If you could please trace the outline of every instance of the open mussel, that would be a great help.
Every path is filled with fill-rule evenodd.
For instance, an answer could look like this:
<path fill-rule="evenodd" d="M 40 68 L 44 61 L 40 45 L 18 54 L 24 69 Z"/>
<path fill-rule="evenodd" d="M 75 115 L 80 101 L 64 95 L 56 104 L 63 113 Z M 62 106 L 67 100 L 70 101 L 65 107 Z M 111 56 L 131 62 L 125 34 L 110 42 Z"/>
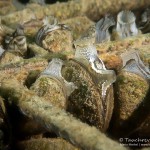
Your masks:
<path fill-rule="evenodd" d="M 45 100 L 49 101 L 54 105 L 64 109 L 66 109 L 67 99 L 70 94 L 76 89 L 76 87 L 72 82 L 68 82 L 63 78 L 61 74 L 61 70 L 63 65 L 63 61 L 59 59 L 55 58 L 53 58 L 51 62 L 49 64 L 47 68 L 41 73 L 39 77 L 36 81 L 31 88 L 33 90 L 37 93 L 38 96 L 41 96 L 45 98 Z"/>
<path fill-rule="evenodd" d="M 69 27 L 64 24 L 59 24 L 55 18 L 51 17 L 46 17 L 43 21 L 43 25 L 39 30 L 37 33 L 36 38 L 36 44 L 51 52 L 69 51 L 67 50 L 72 49 L 72 35 L 70 30 Z"/>
<path fill-rule="evenodd" d="M 116 96 L 114 113 L 113 122 L 113 130 L 115 135 L 120 136 L 127 136 L 132 135 L 139 126 L 141 126 L 140 133 L 142 130 L 142 126 L 144 126 L 143 129 L 144 133 L 149 128 L 147 125 L 147 129 L 143 122 L 150 122 L 148 118 L 150 113 L 149 108 L 150 104 L 148 99 L 149 97 L 148 95 L 149 91 L 150 83 L 149 85 L 150 77 L 150 72 L 149 68 L 145 66 L 140 57 L 136 51 L 130 51 L 121 55 L 123 62 L 123 67 L 121 71 L 119 73 L 117 77 L 115 89 L 116 91 Z"/>
<path fill-rule="evenodd" d="M 130 11 L 123 11 L 119 12 L 119 13 L 117 17 L 117 25 L 116 30 L 118 34 L 121 39 L 128 37 L 137 35 L 138 34 L 138 30 L 135 22 L 136 18 L 134 14 Z"/>
<path fill-rule="evenodd" d="M 62 70 L 62 74 L 65 79 L 69 82 L 73 82 L 78 88 L 69 96 L 68 101 L 67 110 L 77 117 L 81 119 L 82 121 L 95 126 L 101 130 L 102 131 L 106 131 L 108 127 L 110 119 L 112 114 L 113 108 L 113 93 L 112 84 L 115 80 L 115 75 L 114 71 L 106 69 L 101 59 L 99 57 L 98 59 L 96 48 L 92 45 L 88 45 L 90 46 L 79 48 L 81 47 L 76 48 L 75 58 L 74 59 L 70 59 L 69 61 L 65 63 L 65 65 Z"/>

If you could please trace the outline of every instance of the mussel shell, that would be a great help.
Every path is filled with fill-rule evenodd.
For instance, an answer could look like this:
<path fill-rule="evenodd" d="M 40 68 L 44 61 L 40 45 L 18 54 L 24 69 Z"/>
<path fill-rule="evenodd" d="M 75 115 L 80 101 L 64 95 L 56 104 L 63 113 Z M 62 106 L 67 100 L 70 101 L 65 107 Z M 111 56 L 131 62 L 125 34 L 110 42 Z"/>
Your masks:
<path fill-rule="evenodd" d="M 46 131 L 40 124 L 29 118 L 25 116 L 24 117 L 21 113 L 20 117 L 17 117 L 16 126 L 15 124 L 14 130 L 15 134 L 16 134 L 18 139 L 31 138 L 36 137 L 36 138 L 40 137 L 44 136 L 43 135 Z"/>
<path fill-rule="evenodd" d="M 1 57 L 0 62 L 1 65 L 12 63 L 13 63 L 23 60 L 23 58 L 12 53 L 7 51 L 5 51 Z"/>
<path fill-rule="evenodd" d="M 139 111 L 138 110 L 139 114 L 139 117 L 140 115 L 138 122 L 137 120 L 135 130 L 133 130 L 130 134 L 132 137 L 136 135 L 138 135 L 138 137 L 143 138 L 148 138 L 149 140 L 150 132 L 150 109 L 149 111 L 150 105 L 149 99 L 150 95 L 150 90 L 149 88 L 149 92 L 147 92 L 146 96 L 143 102 L 142 101 L 143 105 L 138 109 Z M 150 141 L 145 141 L 146 143 Z"/>
<path fill-rule="evenodd" d="M 86 66 L 80 63 L 76 60 L 72 59 L 68 61 L 62 69 L 62 76 L 69 82 L 73 82 L 78 88 L 69 96 L 67 104 L 67 110 L 75 116 L 80 119 L 84 122 L 89 123 L 87 124 L 95 126 L 98 128 L 103 132 L 107 130 L 112 113 L 113 107 L 113 91 L 112 86 L 109 87 L 106 94 L 105 100 L 103 100 L 102 95 L 101 89 L 101 85 L 98 85 L 97 80 L 95 80 L 95 78 L 90 72 Z"/>
<path fill-rule="evenodd" d="M 146 137 L 149 137 L 150 133 L 150 113 L 147 117 L 136 131 L 135 133 L 139 135 L 139 137 L 144 137 L 142 138 Z"/>
<path fill-rule="evenodd" d="M 70 31 L 64 30 L 56 30 L 52 32 L 47 34 L 42 41 L 42 44 L 43 48 L 47 49 L 49 51 L 56 52 L 60 52 L 67 51 L 72 49 L 72 36 Z"/>
<path fill-rule="evenodd" d="M 116 29 L 118 33 L 122 39 L 128 37 L 132 36 L 136 36 L 138 33 L 138 29 L 137 29 L 135 21 L 136 19 L 135 15 L 130 11 L 121 11 L 117 16 L 117 25 Z"/>

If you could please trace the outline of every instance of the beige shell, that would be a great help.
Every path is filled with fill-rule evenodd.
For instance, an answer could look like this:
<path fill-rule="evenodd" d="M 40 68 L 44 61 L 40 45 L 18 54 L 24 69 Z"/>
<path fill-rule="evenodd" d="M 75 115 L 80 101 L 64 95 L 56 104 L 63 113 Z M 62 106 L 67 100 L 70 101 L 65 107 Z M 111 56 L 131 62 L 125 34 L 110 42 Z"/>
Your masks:
<path fill-rule="evenodd" d="M 141 125 L 141 132 L 143 127 L 143 132 L 150 129 L 147 125 L 147 130 L 144 126 L 144 122 L 150 122 L 148 118 L 146 117 L 149 117 L 149 111 L 147 107 L 149 106 L 148 94 L 150 85 L 149 84 L 150 74 L 149 69 L 145 66 L 144 65 L 140 59 L 139 55 L 136 53 L 131 51 L 124 54 L 123 55 L 123 68 L 120 72 L 117 77 L 115 92 L 116 92 L 115 107 L 114 111 L 113 124 L 113 131 L 115 135 L 120 136 L 128 136 L 134 134 L 138 129 Z"/>
<path fill-rule="evenodd" d="M 104 99 L 103 99 L 101 90 L 102 86 L 103 85 L 99 85 L 98 87 L 96 78 L 93 77 L 86 66 L 75 60 L 71 60 L 67 62 L 66 63 L 62 70 L 62 74 L 67 81 L 69 82 L 73 82 L 78 88 L 69 96 L 68 101 L 67 110 L 73 114 L 73 115 L 82 120 L 82 121 L 95 126 L 101 130 L 102 131 L 106 131 L 109 125 L 113 109 L 113 90 L 111 86 L 109 88 L 106 93 L 105 101 Z"/>

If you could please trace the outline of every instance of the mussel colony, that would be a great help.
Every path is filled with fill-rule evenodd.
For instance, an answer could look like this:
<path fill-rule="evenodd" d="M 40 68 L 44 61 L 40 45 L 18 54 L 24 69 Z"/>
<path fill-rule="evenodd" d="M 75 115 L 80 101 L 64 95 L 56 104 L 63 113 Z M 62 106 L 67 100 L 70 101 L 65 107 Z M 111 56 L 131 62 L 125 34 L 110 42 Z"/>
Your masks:
<path fill-rule="evenodd" d="M 0 149 L 5 150 L 13 149 L 24 150 L 61 150 L 77 150 L 81 149 L 88 150 L 99 150 L 112 149 L 116 150 L 129 149 L 144 149 L 150 147 L 150 44 L 150 10 L 148 1 L 139 2 L 133 1 L 130 8 L 130 1 L 126 1 L 127 9 L 131 9 L 134 11 L 125 10 L 121 10 L 123 2 L 113 4 L 117 1 L 110 2 L 112 6 L 117 5 L 115 8 L 120 7 L 113 12 L 109 4 L 102 8 L 105 13 L 101 12 L 97 13 L 97 1 L 93 0 L 87 4 L 85 0 L 77 1 L 71 1 L 64 3 L 59 3 L 51 5 L 47 5 L 41 0 L 42 4 L 34 3 L 28 4 L 18 11 L 15 7 L 15 3 L 11 1 L 0 1 L 0 101 Z M 112 14 L 107 14 L 109 7 Z M 90 9 L 92 4 L 93 10 Z"/>

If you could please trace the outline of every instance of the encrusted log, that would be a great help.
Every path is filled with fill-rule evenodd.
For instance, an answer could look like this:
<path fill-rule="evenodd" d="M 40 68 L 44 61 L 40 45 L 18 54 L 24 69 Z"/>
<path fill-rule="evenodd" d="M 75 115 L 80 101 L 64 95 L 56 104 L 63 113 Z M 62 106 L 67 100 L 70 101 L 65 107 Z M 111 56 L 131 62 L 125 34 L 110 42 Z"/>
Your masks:
<path fill-rule="evenodd" d="M 0 93 L 3 97 L 8 98 L 16 105 L 18 106 L 22 113 L 35 120 L 49 131 L 53 130 L 55 133 L 64 138 L 73 144 L 83 149 L 100 150 L 111 149 L 118 150 L 122 150 L 127 149 L 121 146 L 116 142 L 112 140 L 105 135 L 98 131 L 95 127 L 91 127 L 86 124 L 85 124 L 78 120 L 68 113 L 56 107 L 51 105 L 50 103 L 45 101 L 41 98 L 37 96 L 34 92 L 29 90 L 25 87 L 21 86 L 16 80 L 4 80 L 1 83 L 0 89 Z"/>

